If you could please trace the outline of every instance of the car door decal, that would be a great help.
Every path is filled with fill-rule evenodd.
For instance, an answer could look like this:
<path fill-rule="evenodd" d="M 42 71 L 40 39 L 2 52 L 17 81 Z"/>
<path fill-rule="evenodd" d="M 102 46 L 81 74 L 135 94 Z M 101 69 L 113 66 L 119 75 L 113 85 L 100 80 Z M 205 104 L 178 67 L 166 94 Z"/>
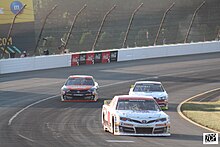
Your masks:
<path fill-rule="evenodd" d="M 110 112 L 108 110 L 108 123 L 109 127 L 111 123 L 110 115 Z"/>

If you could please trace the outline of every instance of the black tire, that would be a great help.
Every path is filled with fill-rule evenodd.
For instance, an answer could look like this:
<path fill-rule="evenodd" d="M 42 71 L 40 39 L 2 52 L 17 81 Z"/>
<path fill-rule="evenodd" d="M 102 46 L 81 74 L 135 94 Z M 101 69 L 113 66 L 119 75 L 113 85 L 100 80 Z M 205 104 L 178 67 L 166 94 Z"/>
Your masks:
<path fill-rule="evenodd" d="M 103 126 L 103 130 L 106 132 L 108 132 L 107 128 L 106 130 L 104 124 L 102 124 Z M 104 120 L 105 116 L 103 113 L 103 117 L 102 120 L 103 118 L 103 123 L 105 123 L 105 118 Z"/>
<path fill-rule="evenodd" d="M 112 117 L 112 132 L 114 135 L 114 117 Z"/>

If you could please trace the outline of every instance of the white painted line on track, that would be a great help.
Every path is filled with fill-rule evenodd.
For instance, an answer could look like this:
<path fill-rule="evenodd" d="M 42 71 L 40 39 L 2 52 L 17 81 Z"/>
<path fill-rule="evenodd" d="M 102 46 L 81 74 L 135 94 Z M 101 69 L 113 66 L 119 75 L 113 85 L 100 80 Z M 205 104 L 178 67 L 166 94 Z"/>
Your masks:
<path fill-rule="evenodd" d="M 165 76 L 172 76 L 176 75 L 177 77 L 177 75 L 190 74 L 196 73 L 201 72 L 199 73 L 206 71 L 213 70 L 211 69 L 207 70 L 201 69 L 203 70 L 192 70 L 186 71 L 182 72 L 184 71 L 177 72 L 169 73 L 162 75 L 160 75 L 160 77 Z M 215 69 L 217 69 L 216 67 Z"/>
<path fill-rule="evenodd" d="M 216 89 L 206 92 L 208 93 L 220 90 L 220 88 Z M 211 96 L 203 98 L 198 102 L 201 102 L 210 97 Z M 216 94 L 215 92 L 214 94 L 210 95 L 212 96 Z M 206 94 L 206 93 L 205 92 L 205 94 Z"/>
<path fill-rule="evenodd" d="M 17 135 L 20 136 L 22 138 L 31 142 L 35 142 L 35 141 L 31 139 L 20 134 Z"/>
<path fill-rule="evenodd" d="M 13 120 L 21 113 L 27 109 L 35 105 L 47 100 L 54 98 L 59 96 L 60 95 L 57 95 L 53 96 L 40 100 L 29 105 L 25 107 L 19 111 L 11 117 L 8 123 L 9 127 L 11 125 Z"/>
<path fill-rule="evenodd" d="M 124 140 L 106 140 L 106 142 L 113 143 L 134 143 L 136 141 Z"/>
<path fill-rule="evenodd" d="M 210 90 L 196 95 L 187 99 L 179 104 L 177 108 L 177 111 L 182 118 L 191 123 L 197 126 L 207 130 L 212 131 L 210 132 L 220 133 L 220 132 L 204 126 L 197 123 L 187 117 L 183 114 L 181 110 L 181 106 L 185 103 L 197 97 L 214 91 L 220 90 L 220 88 L 215 88 L 217 89 Z"/>
<path fill-rule="evenodd" d="M 152 76 L 154 77 L 148 77 L 136 79 L 124 81 L 118 82 L 113 83 L 101 86 L 99 87 L 107 87 L 120 84 L 124 84 L 125 83 L 137 81 L 151 79 L 158 79 L 158 77 L 156 76 Z"/>

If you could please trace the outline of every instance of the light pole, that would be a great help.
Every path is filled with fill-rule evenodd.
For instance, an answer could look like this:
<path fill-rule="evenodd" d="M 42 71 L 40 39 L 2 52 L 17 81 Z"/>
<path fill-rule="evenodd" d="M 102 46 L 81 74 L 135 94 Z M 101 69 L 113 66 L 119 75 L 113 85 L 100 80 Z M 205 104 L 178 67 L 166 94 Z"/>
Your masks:
<path fill-rule="evenodd" d="M 71 35 L 72 33 L 72 31 L 74 27 L 76 20 L 81 12 L 87 7 L 86 3 L 77 13 L 74 17 L 74 18 L 71 25 L 69 32 L 68 32 L 66 41 L 64 43 L 63 49 L 66 49 L 67 46 Z"/>
<path fill-rule="evenodd" d="M 205 1 L 203 1 L 203 3 L 196 9 L 194 13 L 191 21 L 186 35 L 185 38 L 184 43 L 187 43 L 189 34 L 191 30 L 192 26 L 193 23 L 196 15 L 199 10 L 205 3 Z"/>
<path fill-rule="evenodd" d="M 105 21 L 107 17 L 116 7 L 116 5 L 114 5 L 104 16 L 102 20 L 101 24 L 97 33 L 94 43 L 92 47 L 92 51 L 94 51 L 95 48 L 99 38 L 101 32 Z"/>
<path fill-rule="evenodd" d="M 56 4 L 46 16 L 43 23 L 42 27 L 40 31 L 36 45 L 34 51 L 34 56 L 35 54 L 37 49 L 40 41 L 41 39 L 42 34 L 47 20 L 49 16 L 57 7 L 57 6 Z M 40 52 L 39 53 L 40 55 Z"/>
<path fill-rule="evenodd" d="M 130 20 L 126 33 L 124 39 L 122 47 L 123 49 L 125 47 L 127 39 L 130 29 L 132 23 L 134 18 L 134 16 L 137 12 L 143 5 L 143 3 L 141 3 L 133 12 L 131 17 Z"/>
<path fill-rule="evenodd" d="M 172 8 L 175 4 L 174 2 L 165 12 L 162 19 L 157 33 L 154 43 L 154 45 L 156 45 L 158 38 L 162 28 L 163 24 L 168 13 Z"/>

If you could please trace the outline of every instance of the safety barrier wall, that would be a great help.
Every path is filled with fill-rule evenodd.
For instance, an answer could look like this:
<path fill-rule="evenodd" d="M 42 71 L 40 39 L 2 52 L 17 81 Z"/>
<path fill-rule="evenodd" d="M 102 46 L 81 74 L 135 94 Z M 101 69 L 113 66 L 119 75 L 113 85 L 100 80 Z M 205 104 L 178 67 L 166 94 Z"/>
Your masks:
<path fill-rule="evenodd" d="M 11 73 L 26 71 L 31 71 L 35 70 L 48 69 L 55 68 L 66 67 L 71 66 L 71 54 L 62 54 L 64 55 L 59 55 L 41 56 L 32 57 L 20 58 L 6 59 L 0 60 L 0 74 Z"/>
<path fill-rule="evenodd" d="M 4 59 L 0 60 L 0 74 L 11 73 L 26 71 L 38 70 L 45 69 L 58 68 L 63 67 L 78 66 L 86 64 L 108 63 L 110 62 L 125 61 L 141 59 L 154 58 L 174 56 L 188 55 L 197 54 L 217 52 L 220 52 L 220 41 L 214 41 L 210 42 L 204 42 L 198 43 L 182 44 L 168 45 L 158 46 L 142 47 L 121 49 L 107 50 L 91 52 L 83 52 L 68 54 L 57 55 L 43 56 L 30 57 L 24 58 Z"/>
<path fill-rule="evenodd" d="M 154 58 L 165 57 L 174 56 L 189 55 L 196 54 L 209 53 L 216 52 L 220 52 L 220 41 L 214 41 L 210 42 L 193 43 L 187 44 L 181 44 L 167 45 L 159 46 L 141 47 L 125 49 L 122 49 L 118 50 L 118 61 L 125 61 L 141 59 Z"/>

